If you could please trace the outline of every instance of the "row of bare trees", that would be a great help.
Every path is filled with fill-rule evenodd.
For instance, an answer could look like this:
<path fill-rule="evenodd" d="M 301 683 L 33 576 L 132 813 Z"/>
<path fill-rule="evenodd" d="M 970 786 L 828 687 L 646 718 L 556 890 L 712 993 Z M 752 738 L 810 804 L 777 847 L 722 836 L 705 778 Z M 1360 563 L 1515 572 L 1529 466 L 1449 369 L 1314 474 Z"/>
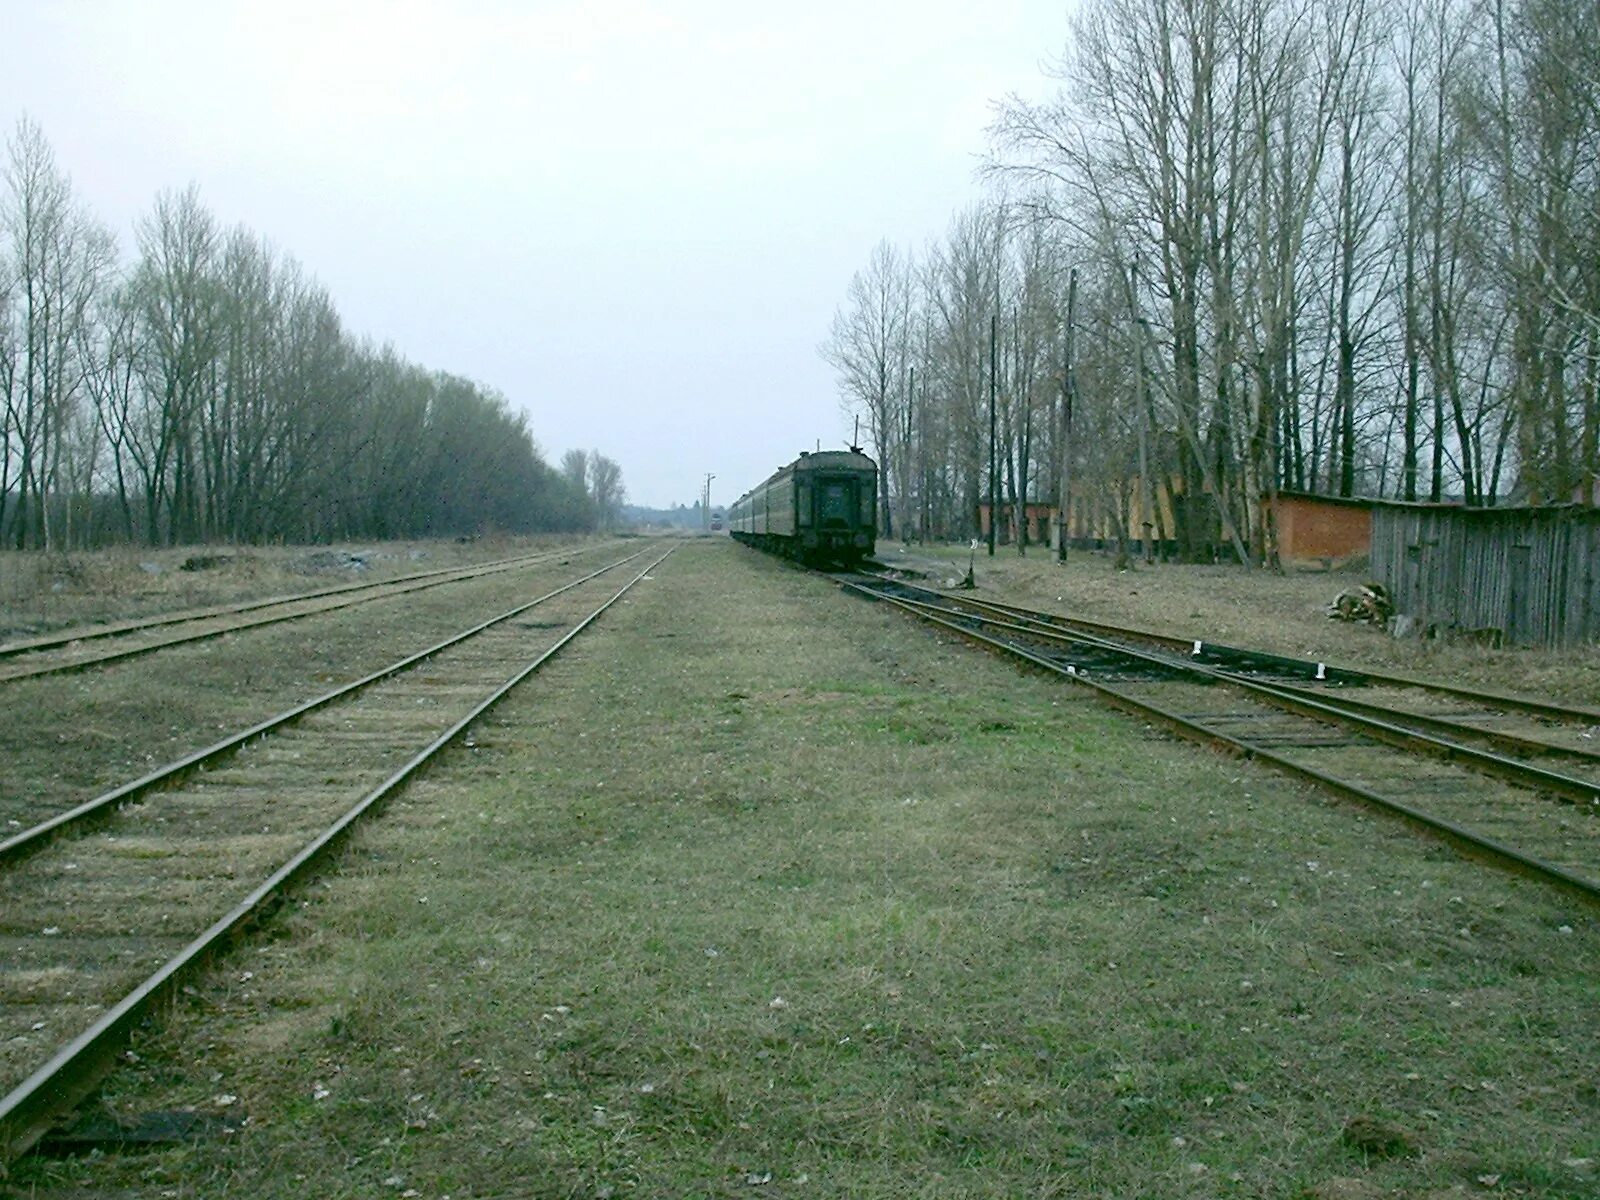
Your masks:
<path fill-rule="evenodd" d="M 562 475 L 583 495 L 587 496 L 591 502 L 598 527 L 607 531 L 615 529 L 622 515 L 622 507 L 626 497 L 620 465 L 597 450 L 572 449 L 564 454 L 561 463 Z"/>
<path fill-rule="evenodd" d="M 324 288 L 249 229 L 221 227 L 192 190 L 161 195 L 137 226 L 137 256 L 126 264 L 113 237 L 84 209 L 38 127 L 24 117 L 7 145 L 0 206 L 0 546 L 66 549 L 121 540 L 159 544 L 221 539 L 246 542 L 462 534 L 490 527 L 510 531 L 592 529 L 620 496 L 620 477 L 605 502 L 543 460 L 522 417 L 496 392 L 472 381 L 424 369 L 349 335 Z"/>
<path fill-rule="evenodd" d="M 1195 558 L 1220 546 L 1258 563 L 1274 556 L 1270 498 L 1276 488 L 1487 504 L 1593 494 L 1600 437 L 1600 0 L 1084 0 L 1052 74 L 1060 90 L 1044 103 L 1010 99 L 997 108 L 985 199 L 957 216 L 943 239 L 913 254 L 883 242 L 852 282 L 822 352 L 837 368 L 846 405 L 865 418 L 884 469 L 883 520 L 947 536 L 968 534 L 990 485 L 1011 504 L 1056 500 L 1069 478 L 1073 493 L 1100 497 L 1114 522 L 1150 521 L 1150 533 Z M 993 467 L 988 409 L 995 398 Z"/>

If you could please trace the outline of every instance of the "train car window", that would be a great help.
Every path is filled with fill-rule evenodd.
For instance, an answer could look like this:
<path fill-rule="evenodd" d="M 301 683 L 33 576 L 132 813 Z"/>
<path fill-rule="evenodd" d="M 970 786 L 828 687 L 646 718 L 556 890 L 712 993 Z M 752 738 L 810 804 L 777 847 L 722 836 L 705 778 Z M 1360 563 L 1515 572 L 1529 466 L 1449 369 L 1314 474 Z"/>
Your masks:
<path fill-rule="evenodd" d="M 825 527 L 850 528 L 856 523 L 857 488 L 854 480 L 829 480 L 824 483 L 818 508 L 819 524 Z"/>

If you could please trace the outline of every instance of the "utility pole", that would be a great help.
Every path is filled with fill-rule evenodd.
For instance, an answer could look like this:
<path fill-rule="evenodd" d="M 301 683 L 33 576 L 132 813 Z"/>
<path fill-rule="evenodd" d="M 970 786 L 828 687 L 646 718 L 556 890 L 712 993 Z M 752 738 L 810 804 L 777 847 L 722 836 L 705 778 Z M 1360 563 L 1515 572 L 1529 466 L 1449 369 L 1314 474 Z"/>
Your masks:
<path fill-rule="evenodd" d="M 1075 392 L 1074 363 L 1074 339 L 1077 292 L 1077 270 L 1070 270 L 1064 338 L 1064 354 L 1062 384 L 1062 418 L 1059 435 L 1059 488 L 1057 526 L 1058 546 L 1058 562 L 1063 563 L 1067 561 L 1070 526 L 1071 429 Z"/>
<path fill-rule="evenodd" d="M 996 528 L 998 516 L 998 495 L 996 403 L 997 383 L 997 328 L 998 318 L 996 314 L 991 317 L 989 411 L 989 465 L 988 530 L 987 549 L 989 557 L 994 557 L 996 550 Z"/>
<path fill-rule="evenodd" d="M 710 532 L 710 515 L 711 483 L 715 475 L 708 472 L 705 476 L 702 509 L 702 521 L 703 531 Z"/>
<path fill-rule="evenodd" d="M 1147 442 L 1150 417 L 1145 376 L 1144 344 L 1148 328 L 1138 305 L 1138 260 L 1136 256 L 1130 271 L 1130 302 L 1135 342 L 1134 370 L 1138 465 L 1140 488 L 1141 545 L 1146 565 L 1154 563 L 1152 539 L 1154 527 L 1153 497 L 1150 479 Z"/>
<path fill-rule="evenodd" d="M 1153 492 L 1149 475 L 1148 435 L 1149 421 L 1149 408 L 1145 381 L 1144 338 L 1146 328 L 1144 319 L 1139 316 L 1136 320 L 1137 347 L 1134 367 L 1138 428 L 1138 466 L 1140 478 L 1141 540 L 1144 561 L 1148 565 L 1154 563 L 1153 546 Z"/>
<path fill-rule="evenodd" d="M 1011 476 L 1009 515 L 1014 528 L 1014 544 L 1019 556 L 1025 557 L 1028 539 L 1027 494 L 1027 482 L 1023 467 L 1024 455 L 1031 439 L 1027 406 L 1024 401 L 1022 414 L 1013 413 L 1010 423 L 1015 444 L 1007 446 L 1005 453 L 1005 469 Z M 1022 334 L 1017 306 L 1013 305 L 1012 369 L 1014 382 L 1022 380 L 1021 361 Z"/>
<path fill-rule="evenodd" d="M 921 401 L 918 407 L 917 433 L 919 492 L 921 499 L 920 543 L 926 545 L 930 531 L 932 508 L 932 486 L 927 457 L 927 384 L 924 378 Z"/>
<path fill-rule="evenodd" d="M 916 398 L 916 368 L 912 365 L 909 369 L 909 381 L 906 396 L 906 415 L 901 447 L 902 474 L 901 481 L 905 494 L 902 498 L 901 527 L 903 543 L 909 546 L 910 530 L 907 525 L 906 509 L 915 503 L 916 508 L 912 510 L 920 514 L 921 499 L 920 488 L 915 485 L 912 478 L 912 450 L 917 411 Z"/>

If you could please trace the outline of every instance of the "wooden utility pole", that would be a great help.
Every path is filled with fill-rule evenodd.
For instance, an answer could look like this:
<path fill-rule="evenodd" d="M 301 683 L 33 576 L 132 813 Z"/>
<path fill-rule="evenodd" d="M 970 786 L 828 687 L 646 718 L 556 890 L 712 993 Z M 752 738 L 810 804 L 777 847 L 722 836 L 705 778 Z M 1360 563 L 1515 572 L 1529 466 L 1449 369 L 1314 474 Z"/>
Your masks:
<path fill-rule="evenodd" d="M 1136 356 L 1135 371 L 1138 411 L 1138 450 L 1140 481 L 1141 524 L 1143 557 L 1147 565 L 1154 562 L 1153 544 L 1154 514 L 1153 490 L 1149 474 L 1148 436 L 1150 423 L 1150 408 L 1148 391 L 1144 378 L 1144 321 L 1142 317 L 1137 321 L 1140 334 Z"/>
<path fill-rule="evenodd" d="M 1074 368 L 1074 333 L 1077 290 L 1077 272 L 1075 268 L 1070 271 L 1064 338 L 1064 355 L 1062 381 L 1062 415 L 1058 439 L 1058 477 L 1059 483 L 1057 529 L 1058 562 L 1066 563 L 1070 533 L 1070 508 L 1071 428 L 1075 391 Z"/>
<path fill-rule="evenodd" d="M 917 411 L 916 402 L 916 368 L 912 365 L 909 369 L 909 379 L 906 397 L 906 413 L 900 455 L 902 465 L 901 480 L 905 493 L 902 499 L 901 530 L 903 542 L 909 544 L 911 535 L 907 523 L 906 509 L 920 513 L 920 489 L 915 486 L 912 479 L 913 435 Z M 914 494 L 916 507 L 912 508 Z"/>
<path fill-rule="evenodd" d="M 1006 447 L 1007 472 L 1010 476 L 1010 507 L 1015 547 L 1019 555 L 1025 557 L 1027 540 L 1027 455 L 1031 439 L 1030 416 L 1021 362 L 1022 334 L 1018 309 L 1013 305 L 1012 385 L 1022 402 L 1012 406 L 1012 413 L 1008 421 L 1013 442 Z"/>
<path fill-rule="evenodd" d="M 988 529 L 987 550 L 990 557 L 995 556 L 999 490 L 997 462 L 996 400 L 997 392 L 997 327 L 998 319 L 997 314 L 991 317 L 990 375 L 989 400 L 989 464 Z"/>
<path fill-rule="evenodd" d="M 1137 293 L 1137 259 L 1135 259 L 1130 280 L 1130 303 L 1132 312 L 1135 347 L 1133 368 L 1134 372 L 1137 437 L 1138 469 L 1140 478 L 1141 545 L 1145 562 L 1150 565 L 1154 560 L 1152 541 L 1153 521 L 1153 497 L 1149 474 L 1148 449 L 1148 428 L 1150 424 L 1150 408 L 1145 380 L 1145 343 L 1147 328 L 1139 308 Z"/>
<path fill-rule="evenodd" d="M 923 385 L 923 394 L 918 409 L 917 433 L 919 492 L 922 500 L 919 543 L 926 544 L 930 531 L 932 507 L 932 487 L 927 458 L 927 403 L 925 378 Z"/>

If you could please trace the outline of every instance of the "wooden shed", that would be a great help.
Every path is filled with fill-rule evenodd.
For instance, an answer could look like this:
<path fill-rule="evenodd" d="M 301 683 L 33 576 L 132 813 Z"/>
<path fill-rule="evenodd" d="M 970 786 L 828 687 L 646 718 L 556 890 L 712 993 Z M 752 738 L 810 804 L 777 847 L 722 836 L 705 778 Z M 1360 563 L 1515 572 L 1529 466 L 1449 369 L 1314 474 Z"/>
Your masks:
<path fill-rule="evenodd" d="M 1600 638 L 1600 509 L 1578 505 L 1478 508 L 1438 504 L 1379 502 L 1373 506 L 1371 573 L 1390 590 L 1397 612 L 1415 617 L 1424 630 L 1476 632 L 1512 644 L 1559 647 Z"/>

